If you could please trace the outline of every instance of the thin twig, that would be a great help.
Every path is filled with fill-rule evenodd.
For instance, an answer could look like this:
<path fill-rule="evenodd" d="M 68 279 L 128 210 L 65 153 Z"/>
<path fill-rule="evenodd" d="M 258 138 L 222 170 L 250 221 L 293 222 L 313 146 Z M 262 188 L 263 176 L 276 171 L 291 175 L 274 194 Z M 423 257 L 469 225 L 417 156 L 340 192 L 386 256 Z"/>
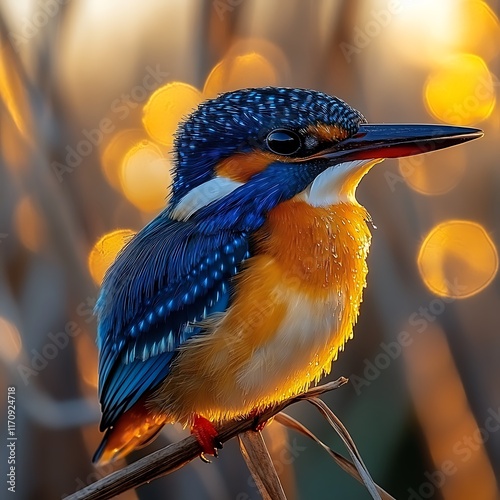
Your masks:
<path fill-rule="evenodd" d="M 108 499 L 123 492 L 168 474 L 180 468 L 199 456 L 202 450 L 199 444 L 194 436 L 189 436 L 179 442 L 172 444 L 145 457 L 109 475 L 73 494 L 68 496 L 65 500 L 101 500 Z M 310 398 L 338 388 L 348 382 L 347 378 L 341 377 L 335 381 L 316 387 L 300 395 L 292 397 L 275 406 L 264 410 L 259 417 L 259 422 L 265 422 L 284 409 L 295 402 Z M 254 415 L 244 419 L 230 421 L 217 429 L 220 441 L 224 443 L 241 433 L 253 429 L 256 424 Z"/>
<path fill-rule="evenodd" d="M 282 485 L 269 453 L 261 432 L 247 431 L 239 435 L 240 447 L 243 457 L 247 465 L 258 488 L 263 500 L 287 500 Z"/>

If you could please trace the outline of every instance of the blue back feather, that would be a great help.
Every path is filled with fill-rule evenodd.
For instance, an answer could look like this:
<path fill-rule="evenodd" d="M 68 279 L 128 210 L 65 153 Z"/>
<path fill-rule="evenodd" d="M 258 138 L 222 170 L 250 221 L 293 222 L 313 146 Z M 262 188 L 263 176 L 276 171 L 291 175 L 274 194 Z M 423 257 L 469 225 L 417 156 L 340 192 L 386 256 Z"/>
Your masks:
<path fill-rule="evenodd" d="M 171 220 L 165 212 L 156 218 L 126 245 L 106 275 L 96 307 L 99 322 L 98 331 L 98 345 L 100 350 L 99 371 L 99 393 L 103 414 L 101 430 L 111 426 L 121 414 L 131 408 L 145 392 L 152 390 L 167 376 L 177 348 L 191 336 L 201 332 L 196 323 L 212 313 L 225 310 L 228 306 L 232 287 L 231 279 L 238 271 L 243 260 L 249 257 L 247 235 L 234 231 L 221 231 L 210 234 L 200 232 L 196 221 L 182 222 Z"/>

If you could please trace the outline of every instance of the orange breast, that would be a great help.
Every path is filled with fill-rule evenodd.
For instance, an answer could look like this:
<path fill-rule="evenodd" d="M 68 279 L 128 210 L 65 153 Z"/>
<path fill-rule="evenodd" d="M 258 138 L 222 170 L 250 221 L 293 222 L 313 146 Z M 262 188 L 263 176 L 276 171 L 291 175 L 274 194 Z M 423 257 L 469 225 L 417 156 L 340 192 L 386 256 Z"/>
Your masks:
<path fill-rule="evenodd" d="M 362 206 L 350 204 L 340 204 L 327 207 L 314 207 L 303 201 L 290 200 L 279 205 L 270 212 L 266 223 L 257 235 L 257 252 L 271 256 L 282 268 L 285 278 L 291 287 L 297 287 L 319 300 L 333 290 L 357 296 L 364 286 L 367 270 L 365 261 L 369 248 L 371 237 L 366 221 L 370 217 Z"/>
<path fill-rule="evenodd" d="M 365 221 L 368 215 L 360 205 L 343 204 L 322 208 L 313 207 L 302 201 L 290 200 L 273 209 L 263 227 L 256 235 L 256 256 L 249 260 L 247 266 L 236 278 L 236 292 L 228 312 L 206 323 L 207 332 L 186 342 L 169 375 L 155 397 L 154 403 L 176 419 L 187 423 L 194 412 L 212 420 L 224 420 L 279 401 L 306 388 L 330 370 L 331 361 L 352 333 L 352 327 L 357 317 L 367 273 L 366 258 L 371 236 Z"/>

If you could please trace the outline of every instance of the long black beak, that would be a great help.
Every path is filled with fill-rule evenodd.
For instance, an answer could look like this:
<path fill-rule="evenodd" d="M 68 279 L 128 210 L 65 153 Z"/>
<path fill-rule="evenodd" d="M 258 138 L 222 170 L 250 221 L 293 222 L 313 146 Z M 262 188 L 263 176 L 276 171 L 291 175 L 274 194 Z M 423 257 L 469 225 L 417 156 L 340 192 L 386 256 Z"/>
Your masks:
<path fill-rule="evenodd" d="M 460 144 L 484 136 L 480 129 L 443 125 L 411 124 L 362 124 L 356 134 L 340 142 L 330 149 L 317 154 L 317 157 L 345 160 L 386 158 L 395 158 L 419 154 Z"/>

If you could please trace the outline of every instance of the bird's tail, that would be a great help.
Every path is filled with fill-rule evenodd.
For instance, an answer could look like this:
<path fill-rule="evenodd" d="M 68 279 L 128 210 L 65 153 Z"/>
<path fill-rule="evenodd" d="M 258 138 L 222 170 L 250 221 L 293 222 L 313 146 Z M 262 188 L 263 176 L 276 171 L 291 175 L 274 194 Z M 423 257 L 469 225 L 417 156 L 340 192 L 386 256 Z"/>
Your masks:
<path fill-rule="evenodd" d="M 121 416 L 111 428 L 107 429 L 104 436 L 93 457 L 92 461 L 99 465 L 103 465 L 115 460 L 122 458 L 134 450 L 146 445 L 155 438 L 167 421 L 166 416 L 152 411 L 148 408 L 143 400 L 140 400 L 130 409 Z"/>

